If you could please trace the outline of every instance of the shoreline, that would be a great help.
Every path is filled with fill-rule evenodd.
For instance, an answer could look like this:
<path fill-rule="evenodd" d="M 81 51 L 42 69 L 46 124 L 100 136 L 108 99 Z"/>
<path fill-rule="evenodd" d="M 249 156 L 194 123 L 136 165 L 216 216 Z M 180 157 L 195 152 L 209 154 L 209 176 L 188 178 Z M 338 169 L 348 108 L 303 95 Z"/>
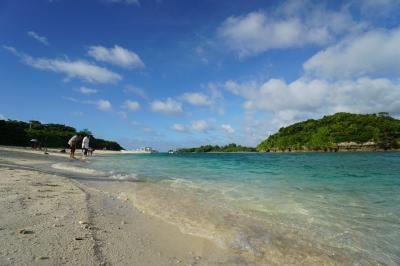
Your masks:
<path fill-rule="evenodd" d="M 12 228 L 12 221 L 7 226 L 5 215 L 0 215 L 0 231 L 0 236 L 17 247 L 16 253 L 24 250 L 25 261 L 20 263 L 4 261 L 10 254 L 14 258 L 14 250 L 6 250 L 0 254 L 0 265 L 22 264 L 29 265 L 37 260 L 50 261 L 48 265 L 61 264 L 75 265 L 80 263 L 64 260 L 71 257 L 88 256 L 93 259 L 84 265 L 134 264 L 143 265 L 347 265 L 351 262 L 360 263 L 380 262 L 366 253 L 343 247 L 340 241 L 330 243 L 330 236 L 341 235 L 341 230 L 328 230 L 322 239 L 314 234 L 319 231 L 318 227 L 304 227 L 312 217 L 308 217 L 307 208 L 295 204 L 280 215 L 275 215 L 274 205 L 270 205 L 271 213 L 265 213 L 261 210 L 236 208 L 218 197 L 208 197 L 194 186 L 187 187 L 186 181 L 179 177 L 157 181 L 148 180 L 138 172 L 118 172 L 111 171 L 120 169 L 112 166 L 116 161 L 109 165 L 107 160 L 113 160 L 113 156 L 97 155 L 87 160 L 69 160 L 66 154 L 59 156 L 45 155 L 38 152 L 24 152 L 20 149 L 4 148 L 0 147 L 0 188 L 7 187 L 6 191 L 19 196 L 24 208 L 33 206 L 37 208 L 33 215 L 48 205 L 62 214 L 54 216 L 49 212 L 36 218 L 41 223 L 63 218 L 62 231 L 56 231 L 57 236 L 69 241 L 61 240 L 48 251 L 49 255 L 37 254 L 38 248 L 48 247 L 50 244 L 31 246 L 29 242 L 24 244 L 18 241 L 20 227 Z M 0 194 L 0 214 L 19 211 L 18 206 L 12 206 L 17 201 L 8 199 L 6 195 Z M 26 217 L 31 217 L 32 213 L 22 211 L 19 216 L 11 217 L 9 221 L 21 220 Z M 75 240 L 77 229 L 84 229 L 85 237 L 81 240 Z M 85 240 L 90 244 L 85 249 L 72 245 Z M 129 156 L 117 161 L 121 164 L 134 163 Z M 78 195 L 71 195 L 66 189 L 70 186 L 74 187 Z M 54 223 L 43 226 L 42 232 L 52 226 L 59 228 Z M 19 186 L 12 187 L 12 178 L 17 179 Z M 45 242 L 51 242 L 51 236 L 44 235 Z M 43 184 L 45 189 L 37 188 L 37 183 Z M 323 220 L 312 226 L 324 225 Z M 70 250 L 64 251 L 66 245 L 71 246 Z M 52 255 L 61 252 L 67 256 Z M 3 185 L 3 181 L 9 182 L 8 186 Z M 73 216 L 82 212 L 85 215 Z M 152 167 L 151 163 L 143 165 Z M 21 227 L 30 231 L 29 227 Z M 289 222 L 282 221 L 289 218 Z"/>
<path fill-rule="evenodd" d="M 262 151 L 258 151 L 258 153 L 352 153 L 350 152 L 359 153 L 371 153 L 378 152 L 376 153 L 387 152 L 400 152 L 400 149 L 351 149 L 341 149 L 337 150 L 289 150 L 278 150 Z"/>
<path fill-rule="evenodd" d="M 257 151 L 248 151 L 226 152 L 210 151 L 212 152 L 177 152 L 173 154 L 189 154 L 204 153 L 219 154 L 230 153 L 234 154 L 237 153 L 239 154 L 244 153 L 244 154 L 248 153 L 252 154 L 253 153 L 349 153 L 353 152 L 358 153 L 371 153 L 378 152 L 376 153 L 387 152 L 400 152 L 400 148 L 394 149 L 371 148 L 359 147 L 361 148 L 347 147 L 333 147 L 335 148 L 319 149 L 315 150 L 311 149 L 286 149 L 282 150 L 278 149 L 263 150 Z M 26 153 L 37 154 L 44 154 L 46 150 L 35 150 L 30 147 L 16 146 L 6 146 L 0 145 L 0 150 L 7 151 L 18 151 Z M 120 155 L 135 154 L 152 154 L 150 153 L 125 153 L 120 151 L 102 150 L 96 150 L 94 156 Z M 48 148 L 47 151 L 51 156 L 55 156 L 68 158 L 69 153 L 60 153 L 61 148 Z M 78 148 L 75 153 L 76 157 L 82 156 L 82 151 Z M 169 153 L 167 152 L 158 152 L 161 153 Z"/>
<path fill-rule="evenodd" d="M 212 241 L 199 237 L 182 233 L 177 227 L 138 210 L 128 198 L 118 193 L 118 187 L 133 183 L 128 181 L 89 181 L 82 175 L 73 174 L 49 168 L 50 164 L 68 160 L 67 155 L 62 156 L 45 155 L 35 152 L 24 152 L 24 150 L 7 147 L 0 147 L 0 181 L 3 192 L 0 197 L 0 236 L 2 240 L 0 246 L 0 264 L 5 265 L 40 263 L 46 265 L 62 264 L 67 265 L 133 265 L 240 265 L 234 261 L 243 261 L 243 257 L 238 258 L 233 254 L 216 246 Z"/>

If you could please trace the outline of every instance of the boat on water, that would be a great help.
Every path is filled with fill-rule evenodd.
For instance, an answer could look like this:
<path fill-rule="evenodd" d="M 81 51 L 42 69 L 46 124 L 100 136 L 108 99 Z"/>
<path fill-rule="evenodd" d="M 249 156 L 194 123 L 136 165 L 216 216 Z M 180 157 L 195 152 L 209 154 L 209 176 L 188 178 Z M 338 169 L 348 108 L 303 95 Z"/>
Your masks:
<path fill-rule="evenodd" d="M 153 149 L 150 147 L 142 147 L 144 148 L 140 148 L 133 150 L 121 150 L 121 153 L 128 154 L 143 154 L 158 153 L 158 151 Z"/>

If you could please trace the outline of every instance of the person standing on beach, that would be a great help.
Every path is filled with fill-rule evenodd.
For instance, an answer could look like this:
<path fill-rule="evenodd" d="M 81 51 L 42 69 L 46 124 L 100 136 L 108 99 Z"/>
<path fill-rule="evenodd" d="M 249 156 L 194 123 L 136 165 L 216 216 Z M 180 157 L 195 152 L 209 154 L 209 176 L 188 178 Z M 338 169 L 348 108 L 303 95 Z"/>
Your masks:
<path fill-rule="evenodd" d="M 88 156 L 89 146 L 90 136 L 88 135 L 84 137 L 82 141 L 82 149 L 84 153 L 85 158 L 86 157 Z"/>
<path fill-rule="evenodd" d="M 68 142 L 68 144 L 70 148 L 70 157 L 71 159 L 75 159 L 75 154 L 76 146 L 77 142 L 81 139 L 81 136 L 78 134 L 77 134 L 72 137 L 71 138 Z"/>

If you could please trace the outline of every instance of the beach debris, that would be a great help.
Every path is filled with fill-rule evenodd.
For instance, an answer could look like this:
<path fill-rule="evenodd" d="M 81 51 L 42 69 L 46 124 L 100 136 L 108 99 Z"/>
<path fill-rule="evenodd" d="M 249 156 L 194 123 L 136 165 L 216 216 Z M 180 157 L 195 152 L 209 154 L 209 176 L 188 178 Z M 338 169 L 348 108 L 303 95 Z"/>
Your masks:
<path fill-rule="evenodd" d="M 40 256 L 35 259 L 37 260 L 47 260 L 50 258 L 47 256 Z"/>
<path fill-rule="evenodd" d="M 92 224 L 87 223 L 83 224 L 82 223 L 82 228 L 85 229 L 92 229 L 95 228 L 90 225 Z"/>
<path fill-rule="evenodd" d="M 33 234 L 35 233 L 31 230 L 24 229 L 20 229 L 19 232 L 19 234 Z"/>
<path fill-rule="evenodd" d="M 80 223 L 84 229 L 90 229 L 91 227 L 90 228 L 90 223 L 85 221 L 79 221 L 79 225 Z"/>
<path fill-rule="evenodd" d="M 75 237 L 75 240 L 79 241 L 85 239 L 82 237 Z"/>
<path fill-rule="evenodd" d="M 58 227 L 62 227 L 65 225 L 61 224 L 53 224 L 53 227 L 60 228 Z"/>

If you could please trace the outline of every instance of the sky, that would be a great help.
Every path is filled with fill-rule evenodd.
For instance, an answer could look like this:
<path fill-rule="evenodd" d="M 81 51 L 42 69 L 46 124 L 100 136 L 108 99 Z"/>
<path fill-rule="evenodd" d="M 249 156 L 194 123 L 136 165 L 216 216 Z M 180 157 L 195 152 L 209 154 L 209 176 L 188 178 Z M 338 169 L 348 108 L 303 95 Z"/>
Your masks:
<path fill-rule="evenodd" d="M 300 0 L 284 1 L 199 0 L 195 1 L 175 0 L 4 0 L 0 2 L 0 119 L 38 120 L 44 123 L 58 123 L 70 125 L 80 130 L 89 128 L 95 136 L 115 140 L 128 149 L 149 146 L 163 151 L 180 147 L 192 147 L 206 144 L 223 145 L 234 142 L 241 145 L 254 146 L 281 127 L 303 120 L 341 112 L 366 113 L 388 112 L 395 117 L 400 116 L 400 0 L 304 1 Z"/>

